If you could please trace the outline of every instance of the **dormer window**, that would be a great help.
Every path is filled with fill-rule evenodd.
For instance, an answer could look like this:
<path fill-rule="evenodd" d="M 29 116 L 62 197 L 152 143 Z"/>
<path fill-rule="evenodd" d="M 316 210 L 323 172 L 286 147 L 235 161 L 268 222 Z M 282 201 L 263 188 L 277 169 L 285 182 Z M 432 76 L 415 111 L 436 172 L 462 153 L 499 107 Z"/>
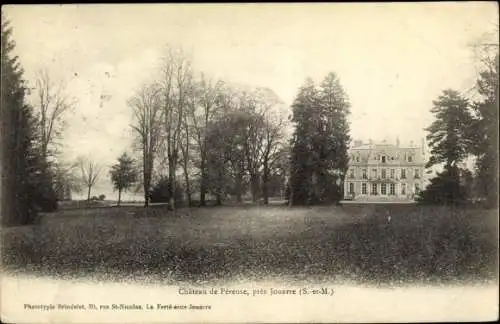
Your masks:
<path fill-rule="evenodd" d="M 386 157 L 384 156 L 382 156 L 382 163 L 386 163 Z"/>
<path fill-rule="evenodd" d="M 410 155 L 408 158 L 408 162 L 412 162 L 412 158 Z"/>
<path fill-rule="evenodd" d="M 356 156 L 356 162 L 359 162 L 359 156 Z"/>

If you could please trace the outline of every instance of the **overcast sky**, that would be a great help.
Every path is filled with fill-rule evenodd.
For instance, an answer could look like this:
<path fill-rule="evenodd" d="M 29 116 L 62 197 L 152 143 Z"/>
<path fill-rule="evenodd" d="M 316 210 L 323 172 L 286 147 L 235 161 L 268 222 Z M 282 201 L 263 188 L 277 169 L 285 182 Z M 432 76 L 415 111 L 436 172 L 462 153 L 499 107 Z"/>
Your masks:
<path fill-rule="evenodd" d="M 330 71 L 336 72 L 352 103 L 351 128 L 353 138 L 395 139 L 398 135 L 402 142 L 413 140 L 419 143 L 432 119 L 429 111 L 435 98 L 447 87 L 466 92 L 472 88 L 476 74 L 469 42 L 494 29 L 498 19 L 498 9 L 495 2 L 471 2 L 467 3 L 355 4 L 198 5 L 113 5 L 3 6 L 7 18 L 11 20 L 16 47 L 26 78 L 33 85 L 34 70 L 46 67 L 55 80 L 65 79 L 68 85 L 67 93 L 79 100 L 75 110 L 68 118 L 68 126 L 64 135 L 64 155 L 69 158 L 90 154 L 102 163 L 111 164 L 121 152 L 130 148 L 130 130 L 131 114 L 126 102 L 138 86 L 153 75 L 166 43 L 191 51 L 195 68 L 213 77 L 229 81 L 270 88 L 289 106 L 297 90 L 307 76 L 319 81 Z M 101 103 L 101 95 L 109 95 L 111 100 Z M 108 192 L 107 183 L 105 179 L 102 189 Z"/>

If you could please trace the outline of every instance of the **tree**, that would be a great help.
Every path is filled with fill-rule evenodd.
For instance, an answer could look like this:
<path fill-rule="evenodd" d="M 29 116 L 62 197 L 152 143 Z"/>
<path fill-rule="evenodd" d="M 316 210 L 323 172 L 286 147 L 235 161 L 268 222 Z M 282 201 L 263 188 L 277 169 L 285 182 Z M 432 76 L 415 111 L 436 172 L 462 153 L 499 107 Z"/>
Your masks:
<path fill-rule="evenodd" d="M 91 195 L 91 191 L 92 187 L 96 184 L 101 174 L 102 168 L 100 165 L 88 158 L 80 157 L 78 160 L 78 164 L 80 169 L 81 175 L 81 181 L 85 186 L 88 190 L 87 199 L 90 203 Z"/>
<path fill-rule="evenodd" d="M 166 52 L 166 54 L 163 58 L 162 71 L 161 69 L 162 78 L 160 82 L 161 88 L 162 101 L 164 124 L 163 122 L 165 141 L 164 154 L 168 163 L 169 182 L 174 193 L 176 190 L 176 172 L 179 160 L 179 154 L 182 132 L 182 126 L 185 120 L 185 113 L 192 81 L 192 74 L 191 63 L 185 56 L 183 52 L 169 47 Z M 175 212 L 175 195 L 172 194 L 170 204 Z"/>
<path fill-rule="evenodd" d="M 323 144 L 322 154 L 319 158 L 319 163 L 323 164 L 322 169 L 318 178 L 321 184 L 322 196 L 322 200 L 327 202 L 338 201 L 343 198 L 343 184 L 345 175 L 348 169 L 348 147 L 351 140 L 350 135 L 350 129 L 348 119 L 350 112 L 350 105 L 348 97 L 341 85 L 338 76 L 331 71 L 324 79 L 321 84 L 319 93 L 322 112 L 321 140 Z"/>
<path fill-rule="evenodd" d="M 435 120 L 426 130 L 429 132 L 426 138 L 431 149 L 431 155 L 426 166 L 428 168 L 438 164 L 444 164 L 444 171 L 438 174 L 421 194 L 420 200 L 425 202 L 442 203 L 457 203 L 463 201 L 466 197 L 466 191 L 461 181 L 460 163 L 468 156 L 471 145 L 471 138 L 469 133 L 472 123 L 472 118 L 469 108 L 469 101 L 456 91 L 449 89 L 444 91 L 433 103 L 434 105 L 431 111 L 435 116 Z"/>
<path fill-rule="evenodd" d="M 312 149 L 312 139 L 315 135 L 312 123 L 312 119 L 319 105 L 317 91 L 314 83 L 312 79 L 308 78 L 300 89 L 292 105 L 293 114 L 292 121 L 295 125 L 291 141 L 291 152 L 290 163 L 291 167 L 290 174 L 290 186 L 289 205 L 303 205 L 309 203 L 312 189 L 312 180 L 313 160 L 311 155 Z"/>
<path fill-rule="evenodd" d="M 124 152 L 118 159 L 118 163 L 113 165 L 110 171 L 111 178 L 115 190 L 118 190 L 118 201 L 117 205 L 119 206 L 121 201 L 121 195 L 122 191 L 125 191 L 132 187 L 137 180 L 137 172 L 134 164 L 134 160 Z"/>
<path fill-rule="evenodd" d="M 437 100 L 433 101 L 434 107 L 430 110 L 435 116 L 435 121 L 425 130 L 429 132 L 426 138 L 431 151 L 431 155 L 426 167 L 429 168 L 437 164 L 444 163 L 446 168 L 456 165 L 461 162 L 467 157 L 471 143 L 470 137 L 468 133 L 472 123 L 472 117 L 469 108 L 469 102 L 459 92 L 450 89 L 444 90 Z"/>
<path fill-rule="evenodd" d="M 494 46 L 486 48 L 493 49 L 494 53 L 488 52 L 484 53 L 480 58 L 481 68 L 476 86 L 480 99 L 475 101 L 472 106 L 474 114 L 473 116 L 474 120 L 470 132 L 470 136 L 472 139 L 472 153 L 477 156 L 476 167 L 477 187 L 480 195 L 486 198 L 486 202 L 488 206 L 495 206 L 498 202 L 498 130 L 499 88 L 499 59 L 498 44 Z M 479 48 L 484 47 L 479 44 Z"/>
<path fill-rule="evenodd" d="M 290 204 L 294 205 L 337 202 L 342 198 L 342 186 L 343 178 L 347 169 L 348 159 L 347 151 L 350 140 L 349 131 L 349 126 L 347 118 L 350 112 L 350 106 L 347 95 L 342 87 L 338 78 L 334 73 L 330 73 L 325 77 L 318 90 L 312 79 L 307 79 L 304 85 L 300 88 L 292 106 L 293 110 L 292 120 L 295 124 L 295 128 L 291 143 Z"/>
<path fill-rule="evenodd" d="M 207 129 L 211 121 L 213 121 L 218 110 L 218 100 L 222 90 L 222 82 L 218 82 L 214 85 L 211 80 L 207 78 L 202 74 L 199 81 L 194 84 L 192 95 L 194 96 L 194 103 L 188 106 L 186 113 L 186 117 L 188 121 L 191 136 L 193 140 L 195 148 L 198 154 L 198 164 L 200 179 L 200 196 L 199 198 L 201 207 L 205 205 L 206 194 L 208 186 L 208 180 L 207 161 L 208 157 L 207 146 Z"/>
<path fill-rule="evenodd" d="M 35 90 L 37 98 L 35 106 L 37 110 L 38 126 L 40 134 L 41 148 L 43 156 L 48 157 L 50 150 L 50 146 L 54 146 L 56 138 L 60 136 L 64 123 L 64 114 L 71 110 L 75 102 L 64 94 L 65 87 L 63 83 L 56 84 L 51 78 L 47 69 L 40 69 L 37 73 Z"/>
<path fill-rule="evenodd" d="M 283 165 L 282 164 L 285 151 L 283 149 L 284 144 L 283 141 L 284 138 L 283 129 L 285 125 L 285 120 L 278 115 L 274 120 L 272 116 L 267 116 L 267 117 L 264 123 L 264 137 L 262 163 L 263 167 L 262 185 L 263 203 L 269 204 L 270 186 L 271 179 L 276 178 L 276 176 L 285 176 L 285 170 L 282 169 Z M 280 170 L 277 172 L 272 172 L 275 170 Z"/>
<path fill-rule="evenodd" d="M 134 124 L 130 126 L 135 131 L 138 148 L 142 155 L 142 181 L 145 201 L 143 206 L 147 207 L 149 202 L 153 171 L 154 169 L 154 161 L 157 156 L 163 140 L 162 133 L 162 125 L 163 114 L 160 88 L 159 84 L 154 83 L 142 86 L 132 98 L 128 101 L 128 105 L 133 111 Z"/>
<path fill-rule="evenodd" d="M 2 12 L 1 31 L 1 102 L 0 107 L 1 137 L 2 187 L 1 209 L 2 221 L 3 225 L 20 225 L 29 224 L 35 221 L 38 209 L 44 208 L 47 202 L 48 195 L 44 195 L 44 187 L 49 194 L 52 180 L 48 176 L 46 165 L 41 157 L 35 118 L 32 107 L 26 103 L 27 89 L 23 79 L 23 72 L 17 56 L 13 54 L 15 43 L 12 39 L 12 28 Z M 57 203 L 54 198 L 51 202 L 52 207 L 56 207 Z"/>

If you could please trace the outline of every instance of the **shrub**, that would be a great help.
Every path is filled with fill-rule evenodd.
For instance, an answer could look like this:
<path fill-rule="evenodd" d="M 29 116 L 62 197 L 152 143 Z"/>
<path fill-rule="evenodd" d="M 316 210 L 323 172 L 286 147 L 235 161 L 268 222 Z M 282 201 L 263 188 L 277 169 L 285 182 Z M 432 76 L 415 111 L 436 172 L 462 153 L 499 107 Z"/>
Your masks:
<path fill-rule="evenodd" d="M 172 190 L 171 185 L 167 177 L 163 177 L 155 184 L 150 192 L 150 202 L 153 203 L 169 202 L 171 195 Z M 175 197 L 175 202 L 177 207 L 182 206 L 183 204 L 183 189 L 181 183 L 177 182 L 176 184 Z"/>

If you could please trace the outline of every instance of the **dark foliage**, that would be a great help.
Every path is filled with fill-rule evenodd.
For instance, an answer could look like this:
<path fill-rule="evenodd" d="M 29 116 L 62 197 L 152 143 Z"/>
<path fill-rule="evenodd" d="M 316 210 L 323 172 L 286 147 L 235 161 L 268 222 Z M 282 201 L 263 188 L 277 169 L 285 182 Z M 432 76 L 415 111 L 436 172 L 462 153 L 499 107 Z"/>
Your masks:
<path fill-rule="evenodd" d="M 460 170 L 456 167 L 448 167 L 446 170 L 440 173 L 434 178 L 430 180 L 430 184 L 421 192 L 417 198 L 417 200 L 423 203 L 438 204 L 448 205 L 451 204 L 462 204 L 466 203 L 468 198 L 467 191 L 460 178 Z"/>
<path fill-rule="evenodd" d="M 57 198 L 53 188 L 53 178 L 48 164 L 42 152 L 36 125 L 36 120 L 32 107 L 26 104 L 27 89 L 23 77 L 23 72 L 17 57 L 13 53 L 15 42 L 11 39 L 12 29 L 2 13 L 1 34 L 1 117 L 1 127 L 2 193 L 2 225 L 22 225 L 34 223 L 37 218 L 37 211 L 54 211 L 57 207 Z"/>
<path fill-rule="evenodd" d="M 168 203 L 172 195 L 172 187 L 167 177 L 163 177 L 155 184 L 150 192 L 150 203 Z M 179 207 L 183 205 L 183 189 L 181 184 L 177 182 L 175 190 L 175 201 L 177 205 L 176 207 Z"/>
<path fill-rule="evenodd" d="M 334 73 L 330 73 L 323 81 L 318 90 L 311 79 L 306 80 L 305 84 L 300 88 L 292 106 L 293 110 L 293 120 L 295 128 L 291 142 L 290 201 L 291 205 L 305 205 L 338 202 L 343 196 L 342 184 L 344 176 L 348 166 L 348 158 L 347 151 L 350 140 L 348 118 L 350 111 L 350 106 L 347 95 L 343 89 L 338 78 Z"/>

